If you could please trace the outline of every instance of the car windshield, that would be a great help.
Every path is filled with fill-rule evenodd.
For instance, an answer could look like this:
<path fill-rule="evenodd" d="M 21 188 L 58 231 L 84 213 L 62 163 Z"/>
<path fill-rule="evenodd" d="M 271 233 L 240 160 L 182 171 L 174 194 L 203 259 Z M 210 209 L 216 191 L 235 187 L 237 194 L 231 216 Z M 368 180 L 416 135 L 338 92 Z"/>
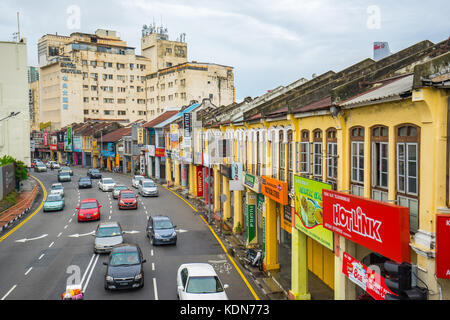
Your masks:
<path fill-rule="evenodd" d="M 169 229 L 173 228 L 173 226 L 170 220 L 154 220 L 154 225 L 155 229 Z"/>
<path fill-rule="evenodd" d="M 70 171 L 70 168 L 66 167 L 61 168 L 62 171 Z"/>
<path fill-rule="evenodd" d="M 113 179 L 103 179 L 103 183 L 108 184 L 113 184 L 114 183 Z"/>
<path fill-rule="evenodd" d="M 99 170 L 94 169 L 90 171 L 92 172 L 90 173 L 99 173 Z"/>
<path fill-rule="evenodd" d="M 148 181 L 150 182 L 143 182 L 143 187 L 154 187 L 156 186 L 154 182 Z"/>
<path fill-rule="evenodd" d="M 121 232 L 119 227 L 101 227 L 103 228 L 99 228 L 97 232 L 97 237 L 101 238 L 108 237 L 112 237 L 121 235 Z"/>
<path fill-rule="evenodd" d="M 141 180 L 145 177 L 142 176 L 135 176 L 135 180 Z"/>
<path fill-rule="evenodd" d="M 186 292 L 195 294 L 210 293 L 223 292 L 223 288 L 217 276 L 201 276 L 199 277 L 190 277 L 187 287 Z"/>
<path fill-rule="evenodd" d="M 90 209 L 97 208 L 98 206 L 96 202 L 84 202 L 82 203 L 81 204 L 80 209 Z"/>
<path fill-rule="evenodd" d="M 61 199 L 61 196 L 54 194 L 52 194 L 47 197 L 47 201 L 50 202 L 61 201 L 62 197 Z"/>
<path fill-rule="evenodd" d="M 140 262 L 138 252 L 116 252 L 118 253 L 113 253 L 111 257 L 110 264 L 112 266 L 128 265 L 139 264 Z"/>
<path fill-rule="evenodd" d="M 52 188 L 52 190 L 58 190 L 63 189 L 62 185 L 53 185 Z"/>
<path fill-rule="evenodd" d="M 123 192 L 125 193 L 121 193 L 121 198 L 127 198 L 125 199 L 134 198 L 136 197 L 134 193 L 128 192 Z"/>
<path fill-rule="evenodd" d="M 115 186 L 114 189 L 117 190 L 124 190 L 128 188 L 126 186 L 118 185 L 120 186 Z"/>
<path fill-rule="evenodd" d="M 62 176 L 69 176 L 69 173 L 68 172 L 64 172 L 64 171 L 59 174 Z"/>
<path fill-rule="evenodd" d="M 81 177 L 79 181 L 82 182 L 88 182 L 91 180 L 89 178 L 83 177 L 82 179 Z"/>

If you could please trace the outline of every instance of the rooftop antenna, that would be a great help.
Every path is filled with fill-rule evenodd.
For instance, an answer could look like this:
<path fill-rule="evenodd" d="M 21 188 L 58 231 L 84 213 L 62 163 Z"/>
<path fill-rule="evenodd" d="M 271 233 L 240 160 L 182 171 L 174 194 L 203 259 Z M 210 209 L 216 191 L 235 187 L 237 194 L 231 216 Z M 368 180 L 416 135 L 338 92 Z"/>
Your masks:
<path fill-rule="evenodd" d="M 19 12 L 17 12 L 17 29 L 18 31 L 13 33 L 13 40 L 17 40 L 15 41 L 20 42 L 20 27 Z"/>

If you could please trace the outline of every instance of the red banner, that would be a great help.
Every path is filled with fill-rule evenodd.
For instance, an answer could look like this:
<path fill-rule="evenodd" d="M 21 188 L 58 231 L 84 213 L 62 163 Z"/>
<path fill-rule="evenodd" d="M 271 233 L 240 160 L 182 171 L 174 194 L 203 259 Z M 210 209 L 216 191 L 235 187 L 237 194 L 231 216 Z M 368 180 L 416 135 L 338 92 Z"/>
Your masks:
<path fill-rule="evenodd" d="M 158 157 L 165 157 L 165 149 L 163 148 L 155 148 L 155 156 Z"/>
<path fill-rule="evenodd" d="M 201 197 L 203 197 L 203 176 L 202 167 L 200 166 L 195 166 L 195 174 L 197 185 L 196 196 Z"/>
<path fill-rule="evenodd" d="M 335 191 L 325 189 L 322 191 L 323 197 L 323 224 L 325 228 L 399 263 L 404 262 L 410 262 L 409 233 L 409 212 L 408 208 L 369 199 Z"/>
<path fill-rule="evenodd" d="M 387 293 L 394 294 L 385 284 L 385 279 L 380 275 L 373 270 L 369 268 L 345 252 L 343 254 L 343 264 L 342 271 L 344 275 L 357 285 L 367 292 L 372 297 L 377 300 L 384 300 Z"/>
<path fill-rule="evenodd" d="M 48 147 L 49 145 L 48 136 L 48 132 L 45 132 L 44 130 L 43 135 L 43 143 L 44 147 Z"/>
<path fill-rule="evenodd" d="M 436 220 L 436 277 L 446 279 L 450 279 L 450 214 L 438 214 Z"/>
<path fill-rule="evenodd" d="M 57 145 L 55 144 L 50 144 L 50 150 L 55 151 L 57 150 Z"/>

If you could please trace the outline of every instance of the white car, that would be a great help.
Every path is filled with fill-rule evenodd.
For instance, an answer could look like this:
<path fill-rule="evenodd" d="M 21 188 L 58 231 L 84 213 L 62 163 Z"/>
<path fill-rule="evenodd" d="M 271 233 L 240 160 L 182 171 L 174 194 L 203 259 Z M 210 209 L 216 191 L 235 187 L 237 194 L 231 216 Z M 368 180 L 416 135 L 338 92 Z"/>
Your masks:
<path fill-rule="evenodd" d="M 132 179 L 132 185 L 134 188 L 138 188 L 139 186 L 139 182 L 144 179 L 145 179 L 145 177 L 141 175 L 135 175 Z"/>
<path fill-rule="evenodd" d="M 58 194 L 64 197 L 64 189 L 62 184 L 60 183 L 53 183 L 50 190 L 50 194 Z"/>
<path fill-rule="evenodd" d="M 228 297 L 225 291 L 229 286 L 226 284 L 223 285 L 211 264 L 203 263 L 190 263 L 188 264 L 182 264 L 177 271 L 177 295 L 180 300 L 228 300 Z"/>
<path fill-rule="evenodd" d="M 103 191 L 111 191 L 115 188 L 114 187 L 116 184 L 112 178 L 101 178 L 99 182 L 98 183 L 98 187 Z"/>

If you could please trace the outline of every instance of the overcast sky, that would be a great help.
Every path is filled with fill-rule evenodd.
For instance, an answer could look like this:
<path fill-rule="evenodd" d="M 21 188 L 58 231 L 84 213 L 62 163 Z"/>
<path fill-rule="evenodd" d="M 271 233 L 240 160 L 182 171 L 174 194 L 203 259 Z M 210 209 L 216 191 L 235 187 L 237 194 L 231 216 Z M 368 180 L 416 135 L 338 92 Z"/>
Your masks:
<path fill-rule="evenodd" d="M 313 73 L 319 74 L 332 70 L 336 72 L 367 58 L 373 58 L 373 41 L 388 41 L 391 52 L 396 52 L 425 39 L 436 43 L 450 37 L 450 0 L 425 1 L 353 0 L 145 0 L 92 0 L 50 1 L 0 0 L 0 41 L 10 41 L 17 30 L 17 12 L 20 12 L 21 37 L 27 37 L 29 65 L 37 66 L 37 40 L 46 33 L 69 35 L 73 32 L 94 33 L 98 28 L 115 30 L 128 45 L 136 48 L 136 54 L 140 54 L 140 41 L 142 26 L 155 23 L 168 28 L 170 40 L 175 40 L 182 33 L 186 33 L 189 61 L 217 63 L 234 67 L 236 94 L 238 102 L 247 96 L 256 97 L 281 85 L 285 86 L 303 77 L 310 80 Z"/>

